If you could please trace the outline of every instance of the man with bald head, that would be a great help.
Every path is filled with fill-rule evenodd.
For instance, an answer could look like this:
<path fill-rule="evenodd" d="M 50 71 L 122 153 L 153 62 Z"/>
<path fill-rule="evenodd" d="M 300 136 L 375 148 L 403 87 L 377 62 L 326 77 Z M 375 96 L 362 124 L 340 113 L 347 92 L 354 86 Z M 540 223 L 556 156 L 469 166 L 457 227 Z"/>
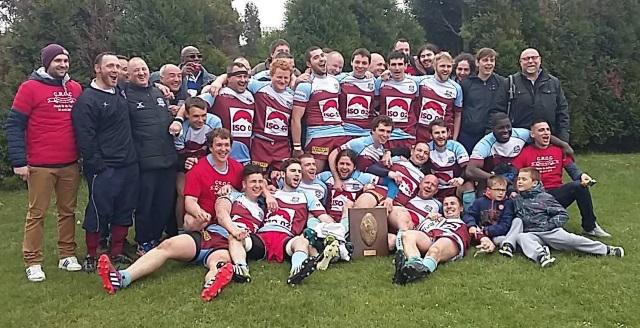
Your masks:
<path fill-rule="evenodd" d="M 166 64 L 161 67 L 159 72 L 160 78 L 159 83 L 169 88 L 174 97 L 172 99 L 168 99 L 169 108 L 174 116 L 177 112 L 179 108 L 186 100 L 190 96 L 187 92 L 186 88 L 182 88 L 183 75 L 181 70 L 178 66 L 171 64 Z"/>
<path fill-rule="evenodd" d="M 541 67 L 542 57 L 536 49 L 528 48 L 521 53 L 519 60 L 521 71 L 510 76 L 501 91 L 496 96 L 496 108 L 494 112 L 503 112 L 508 114 L 512 122 L 513 127 L 522 128 L 529 128 L 535 119 L 543 119 L 549 123 L 553 134 L 564 141 L 569 142 L 570 122 L 568 104 L 559 80 Z"/>
<path fill-rule="evenodd" d="M 378 53 L 371 53 L 371 60 L 370 65 L 368 69 L 376 78 L 381 76 L 380 75 L 386 70 L 386 65 L 385 58 L 381 55 Z"/>
<path fill-rule="evenodd" d="M 338 75 L 342 72 L 344 64 L 344 59 L 341 53 L 337 51 L 332 51 L 327 54 L 327 64 L 326 62 L 327 69 L 327 73 L 331 75 L 337 76 Z"/>
<path fill-rule="evenodd" d="M 167 103 L 159 89 L 149 82 L 149 72 L 146 62 L 140 58 L 136 57 L 129 60 L 128 67 L 130 82 L 125 90 L 131 123 L 132 136 L 139 161 L 140 175 L 140 191 L 135 214 L 135 238 L 138 243 L 138 254 L 142 255 L 158 245 L 164 228 L 172 212 L 172 207 L 175 199 L 177 154 L 174 148 L 173 138 L 168 131 L 169 126 L 173 119 L 168 109 Z"/>

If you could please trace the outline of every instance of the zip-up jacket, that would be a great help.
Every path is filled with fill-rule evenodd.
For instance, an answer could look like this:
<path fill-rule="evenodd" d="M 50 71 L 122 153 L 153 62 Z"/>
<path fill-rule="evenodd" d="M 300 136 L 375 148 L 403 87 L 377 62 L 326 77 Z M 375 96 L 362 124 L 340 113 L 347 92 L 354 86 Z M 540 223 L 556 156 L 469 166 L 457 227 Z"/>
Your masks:
<path fill-rule="evenodd" d="M 540 232 L 549 231 L 563 226 L 568 221 L 569 217 L 566 210 L 552 195 L 545 192 L 540 182 L 527 192 L 522 192 L 514 199 L 515 217 L 521 218 L 523 222 L 523 232 Z"/>

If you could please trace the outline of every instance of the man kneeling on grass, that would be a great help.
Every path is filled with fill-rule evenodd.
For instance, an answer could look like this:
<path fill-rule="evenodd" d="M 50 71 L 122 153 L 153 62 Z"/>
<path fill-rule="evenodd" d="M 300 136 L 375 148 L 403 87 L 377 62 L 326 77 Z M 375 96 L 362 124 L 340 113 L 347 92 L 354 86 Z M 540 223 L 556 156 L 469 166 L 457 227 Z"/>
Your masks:
<path fill-rule="evenodd" d="M 565 209 L 552 195 L 545 192 L 540 181 L 540 174 L 535 168 L 527 167 L 520 170 L 517 179 L 517 188 L 519 195 L 514 198 L 515 217 L 506 239 L 503 243 L 499 252 L 503 255 L 511 257 L 516 245 L 520 247 L 525 256 L 534 261 L 544 268 L 554 263 L 556 259 L 551 256 L 549 248 L 568 251 L 577 251 L 595 255 L 624 256 L 624 249 L 620 247 L 609 246 L 601 242 L 592 240 L 582 236 L 567 232 L 562 226 L 566 223 L 569 217 Z"/>
<path fill-rule="evenodd" d="M 439 263 L 461 259 L 464 255 L 470 240 L 467 227 L 461 219 L 462 208 L 460 200 L 454 196 L 448 196 L 443 199 L 444 217 L 439 217 L 435 219 L 428 218 L 420 223 L 415 230 L 403 231 L 399 232 L 395 260 L 395 270 L 393 282 L 397 284 L 404 284 L 425 276 L 435 271 Z M 426 254 L 423 259 L 421 254 Z"/>
<path fill-rule="evenodd" d="M 114 294 L 121 288 L 126 287 L 136 280 L 155 272 L 169 259 L 203 265 L 209 269 L 205 277 L 201 297 L 205 301 L 209 301 L 217 296 L 224 287 L 231 281 L 233 274 L 233 267 L 230 261 L 228 249 L 228 238 L 233 238 L 240 235 L 242 231 L 255 231 L 261 224 L 264 218 L 264 210 L 258 203 L 258 198 L 263 192 L 265 183 L 259 167 L 249 165 L 243 169 L 243 185 L 244 193 L 233 192 L 229 195 L 218 198 L 217 203 L 224 203 L 231 204 L 226 216 L 219 213 L 219 224 L 210 224 L 204 230 L 179 235 L 163 241 L 159 246 L 146 253 L 125 270 L 116 270 L 107 255 L 102 255 L 98 262 L 98 271 L 105 289 L 110 294 Z"/>

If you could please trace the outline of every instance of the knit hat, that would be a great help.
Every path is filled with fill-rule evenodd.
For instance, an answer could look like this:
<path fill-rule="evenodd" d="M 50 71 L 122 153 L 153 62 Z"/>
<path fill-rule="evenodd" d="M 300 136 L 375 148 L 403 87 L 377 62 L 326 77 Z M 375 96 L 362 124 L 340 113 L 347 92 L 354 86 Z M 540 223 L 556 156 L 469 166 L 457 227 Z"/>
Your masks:
<path fill-rule="evenodd" d="M 50 44 L 41 49 L 41 61 L 43 66 L 46 70 L 55 57 L 61 54 L 67 55 L 68 57 L 69 53 L 65 48 L 58 44 Z"/>

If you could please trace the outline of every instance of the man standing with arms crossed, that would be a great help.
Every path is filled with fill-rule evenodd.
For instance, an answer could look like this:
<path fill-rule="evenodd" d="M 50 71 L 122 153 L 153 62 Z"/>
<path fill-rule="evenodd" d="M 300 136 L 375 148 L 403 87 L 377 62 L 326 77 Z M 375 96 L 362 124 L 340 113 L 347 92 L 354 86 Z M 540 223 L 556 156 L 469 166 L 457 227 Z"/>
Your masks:
<path fill-rule="evenodd" d="M 34 282 L 44 281 L 46 277 L 42 269 L 43 256 L 44 220 L 49 205 L 51 193 L 55 191 L 58 216 L 58 242 L 59 268 L 70 271 L 78 271 L 82 269 L 75 256 L 76 244 L 74 239 L 75 233 L 75 211 L 80 178 L 77 151 L 71 116 L 71 109 L 82 91 L 80 85 L 69 78 L 69 52 L 58 44 L 49 44 L 41 50 L 42 67 L 33 72 L 28 81 L 22 83 L 17 92 L 5 126 L 8 145 L 8 153 L 14 173 L 27 181 L 29 202 L 24 233 L 23 254 L 28 280 Z"/>

